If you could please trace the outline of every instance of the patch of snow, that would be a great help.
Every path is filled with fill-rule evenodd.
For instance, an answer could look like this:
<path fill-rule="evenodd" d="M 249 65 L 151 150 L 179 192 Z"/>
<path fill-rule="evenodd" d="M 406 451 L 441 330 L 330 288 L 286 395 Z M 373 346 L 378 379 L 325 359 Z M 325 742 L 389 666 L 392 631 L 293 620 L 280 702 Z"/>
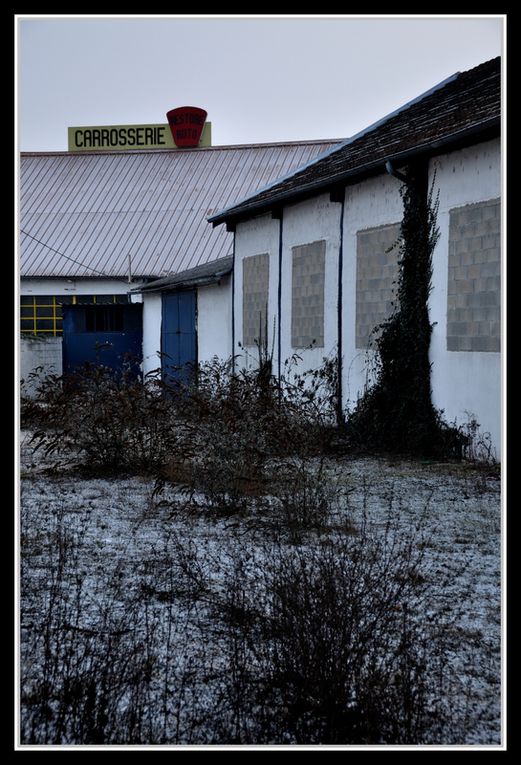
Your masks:
<path fill-rule="evenodd" d="M 49 614 L 59 601 L 62 612 L 52 616 L 64 627 L 67 640 L 84 642 L 86 652 L 95 636 L 105 639 L 108 652 L 112 638 L 123 652 L 141 647 L 142 654 L 128 659 L 152 673 L 141 712 L 155 743 L 193 744 L 213 742 L 207 722 L 222 690 L 225 644 L 213 597 L 222 591 L 233 572 L 230 560 L 234 550 L 251 549 L 249 577 L 263 576 L 263 542 L 270 529 L 246 516 L 225 518 L 199 510 L 203 495 L 194 495 L 194 511 L 175 511 L 187 498 L 171 486 L 155 497 L 153 481 L 138 478 L 87 479 L 72 473 L 45 474 L 50 462 L 32 453 L 27 433 L 21 439 L 21 678 L 23 683 L 21 721 L 25 741 L 68 743 L 66 722 L 51 722 L 53 706 L 38 718 L 34 697 L 45 673 L 50 672 L 45 655 Z M 390 507 L 404 530 L 421 525 L 428 574 L 434 582 L 445 582 L 438 601 L 431 604 L 434 612 L 444 608 L 454 621 L 452 659 L 461 687 L 460 712 L 468 717 L 464 740 L 445 742 L 472 745 L 498 745 L 501 741 L 500 705 L 501 683 L 501 537 L 500 481 L 470 466 L 389 462 L 381 458 L 330 461 L 331 481 L 339 498 L 331 524 L 349 522 L 356 531 L 367 515 L 384 530 Z M 116 712 L 126 721 L 135 702 L 126 692 L 114 701 Z M 472 642 L 472 656 L 465 649 L 465 643 Z"/>

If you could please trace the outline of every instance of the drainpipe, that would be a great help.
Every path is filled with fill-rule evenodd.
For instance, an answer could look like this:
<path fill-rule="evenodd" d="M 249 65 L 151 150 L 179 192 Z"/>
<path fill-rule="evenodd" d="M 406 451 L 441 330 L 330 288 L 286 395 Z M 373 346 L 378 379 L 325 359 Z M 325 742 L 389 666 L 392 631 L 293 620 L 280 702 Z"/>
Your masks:
<path fill-rule="evenodd" d="M 337 307 L 337 374 L 338 378 L 337 383 L 337 424 L 340 425 L 344 422 L 343 407 L 343 394 L 342 385 L 343 363 L 342 355 L 343 353 L 343 250 L 344 228 L 345 198 L 345 189 L 341 201 L 338 267 L 338 284 Z"/>
<path fill-rule="evenodd" d="M 232 282 L 232 296 L 231 321 L 232 325 L 231 329 L 232 349 L 232 373 L 234 376 L 236 366 L 235 357 L 236 359 L 235 344 L 235 247 L 236 233 L 234 229 L 233 235 L 232 264 L 232 276 L 231 274 Z"/>
<path fill-rule="evenodd" d="M 387 160 L 385 164 L 385 168 L 387 173 L 401 181 L 402 183 L 407 184 L 408 180 L 406 176 L 398 171 L 394 168 L 391 161 Z"/>
<path fill-rule="evenodd" d="M 282 265 L 283 243 L 283 211 L 281 208 L 280 212 L 275 214 L 279 219 L 279 242 L 278 265 L 278 293 L 277 297 L 278 323 L 277 343 L 278 365 L 277 369 L 279 386 L 281 382 L 281 350 L 282 346 L 281 337 L 282 309 Z"/>
<path fill-rule="evenodd" d="M 339 239 L 338 262 L 337 287 L 337 400 L 337 409 L 336 414 L 338 427 L 344 423 L 343 402 L 343 388 L 342 384 L 343 366 L 343 279 L 344 237 L 345 203 L 345 187 L 331 189 L 330 194 L 330 202 L 341 204 L 339 220 Z"/>

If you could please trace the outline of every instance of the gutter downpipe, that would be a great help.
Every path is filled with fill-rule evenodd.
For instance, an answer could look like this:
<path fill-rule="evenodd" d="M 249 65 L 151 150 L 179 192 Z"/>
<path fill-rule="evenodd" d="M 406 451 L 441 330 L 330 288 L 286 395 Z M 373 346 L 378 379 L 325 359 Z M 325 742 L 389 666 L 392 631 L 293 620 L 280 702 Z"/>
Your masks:
<path fill-rule="evenodd" d="M 408 180 L 406 176 L 398 171 L 394 168 L 391 161 L 387 160 L 385 163 L 385 168 L 388 174 L 394 177 L 404 184 L 408 184 Z"/>
<path fill-rule="evenodd" d="M 280 216 L 279 239 L 278 268 L 278 297 L 277 295 L 278 304 L 277 311 L 278 309 L 277 346 L 277 353 L 278 357 L 277 361 L 279 390 L 280 390 L 281 378 L 281 332 L 282 310 L 282 265 L 283 243 L 283 209 L 280 209 Z"/>
<path fill-rule="evenodd" d="M 343 371 L 343 250 L 344 228 L 345 200 L 345 189 L 341 201 L 340 225 L 339 246 L 338 273 L 337 321 L 337 344 L 338 348 L 337 365 L 337 373 L 338 377 L 337 384 L 337 394 L 338 398 L 337 405 L 337 425 L 344 424 L 343 403 L 342 377 Z"/>
<path fill-rule="evenodd" d="M 231 325 L 232 324 L 231 330 L 232 350 L 232 375 L 235 375 L 235 369 L 236 365 L 235 360 L 236 356 L 235 355 L 235 247 L 236 233 L 234 229 L 233 235 L 232 256 L 232 271 L 231 275 L 232 285 L 231 283 L 232 291 Z"/>

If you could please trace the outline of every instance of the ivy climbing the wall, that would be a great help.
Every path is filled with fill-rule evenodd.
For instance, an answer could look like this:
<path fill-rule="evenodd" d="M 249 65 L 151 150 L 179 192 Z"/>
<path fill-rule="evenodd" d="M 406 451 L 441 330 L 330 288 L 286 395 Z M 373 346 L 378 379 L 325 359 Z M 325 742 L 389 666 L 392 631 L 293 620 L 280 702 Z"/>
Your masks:
<path fill-rule="evenodd" d="M 403 214 L 399 244 L 399 272 L 394 311 L 376 330 L 376 382 L 362 396 L 347 421 L 348 440 L 355 446 L 372 451 L 381 451 L 435 458 L 460 457 L 463 446 L 461 433 L 443 422 L 441 414 L 432 405 L 429 352 L 432 330 L 428 310 L 428 298 L 431 290 L 432 254 L 439 237 L 437 222 L 438 198 L 434 198 L 434 181 L 429 191 L 426 163 L 409 166 L 401 192 L 403 204 Z"/>

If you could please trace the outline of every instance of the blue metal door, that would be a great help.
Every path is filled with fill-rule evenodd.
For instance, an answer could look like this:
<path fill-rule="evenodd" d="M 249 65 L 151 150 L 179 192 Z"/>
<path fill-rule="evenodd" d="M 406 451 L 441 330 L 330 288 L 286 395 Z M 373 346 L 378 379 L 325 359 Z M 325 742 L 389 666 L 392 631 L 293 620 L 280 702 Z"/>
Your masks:
<path fill-rule="evenodd" d="M 87 306 L 73 305 L 63 306 L 63 374 L 70 374 L 87 362 L 106 366 L 117 372 L 128 370 L 137 376 L 140 372 L 140 364 L 142 360 L 142 304 L 129 304 L 127 305 L 91 305 Z"/>
<path fill-rule="evenodd" d="M 162 328 L 161 332 L 162 370 L 164 382 L 170 385 L 178 383 L 188 383 L 197 363 L 196 324 L 196 296 L 194 291 L 182 291 L 162 294 Z"/>

